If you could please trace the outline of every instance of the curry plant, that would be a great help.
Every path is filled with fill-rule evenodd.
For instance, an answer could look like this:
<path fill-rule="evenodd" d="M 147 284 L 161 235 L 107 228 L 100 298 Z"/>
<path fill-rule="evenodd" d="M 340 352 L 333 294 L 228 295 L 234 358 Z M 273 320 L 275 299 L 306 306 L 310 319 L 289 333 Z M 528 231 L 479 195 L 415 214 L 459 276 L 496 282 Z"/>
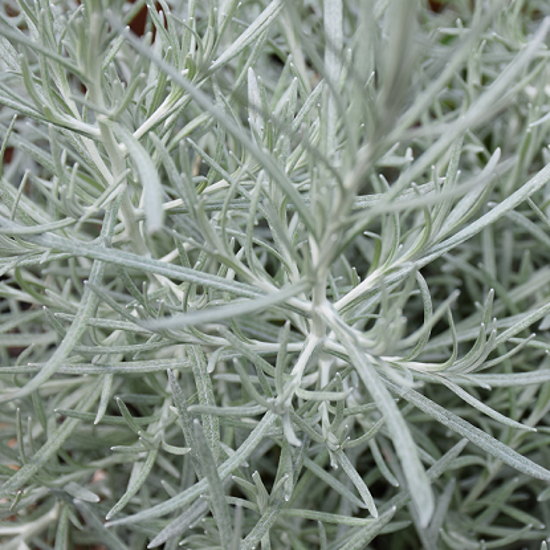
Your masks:
<path fill-rule="evenodd" d="M 5 0 L 0 7 L 0 477 L 0 539 L 3 549 L 137 548 L 307 549 L 421 548 L 434 549 L 546 548 L 549 526 L 550 297 L 550 195 L 548 6 L 539 0 L 438 1 L 402 0 L 135 0 Z"/>

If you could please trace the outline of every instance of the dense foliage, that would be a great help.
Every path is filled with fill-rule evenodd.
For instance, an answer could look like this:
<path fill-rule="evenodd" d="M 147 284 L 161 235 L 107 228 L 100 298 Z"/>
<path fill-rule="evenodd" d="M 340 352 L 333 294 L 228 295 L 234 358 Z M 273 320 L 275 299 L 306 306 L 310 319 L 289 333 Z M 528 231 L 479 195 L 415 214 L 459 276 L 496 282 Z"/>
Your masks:
<path fill-rule="evenodd" d="M 177 549 L 418 549 L 545 548 L 550 532 L 550 451 L 550 150 L 549 4 L 540 0 L 246 0 L 51 0 L 4 0 L 0 4 L 0 502 L 2 549 Z"/>

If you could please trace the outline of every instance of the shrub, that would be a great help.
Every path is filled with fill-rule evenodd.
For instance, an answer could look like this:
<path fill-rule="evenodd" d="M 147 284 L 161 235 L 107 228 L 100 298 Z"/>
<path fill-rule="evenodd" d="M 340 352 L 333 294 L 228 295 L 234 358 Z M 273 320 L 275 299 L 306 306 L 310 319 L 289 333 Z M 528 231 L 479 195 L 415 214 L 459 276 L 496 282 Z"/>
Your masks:
<path fill-rule="evenodd" d="M 265 0 L 53 1 L 4 0 L 0 17 L 0 126 L 2 169 L 0 192 L 0 287 L 1 509 L 3 549 L 147 548 L 299 549 L 428 548 L 545 548 L 549 521 L 548 452 L 550 285 L 548 106 L 548 7 L 541 1 Z"/>

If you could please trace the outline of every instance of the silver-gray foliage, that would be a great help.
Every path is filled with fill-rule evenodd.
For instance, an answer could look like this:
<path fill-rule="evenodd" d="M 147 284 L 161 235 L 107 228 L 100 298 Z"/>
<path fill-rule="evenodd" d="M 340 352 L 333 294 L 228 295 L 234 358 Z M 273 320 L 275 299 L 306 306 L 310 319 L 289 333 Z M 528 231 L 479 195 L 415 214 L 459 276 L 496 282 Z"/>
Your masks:
<path fill-rule="evenodd" d="M 364 549 L 374 540 L 388 548 L 511 548 L 514 543 L 543 545 L 550 535 L 548 454 L 550 283 L 550 156 L 546 139 L 549 131 L 548 6 L 539 0 L 440 1 L 402 0 L 136 0 L 5 0 L 0 5 L 0 477 L 1 548 L 88 548 L 100 543 L 111 549 L 167 548 L 277 549 L 281 548 Z M 147 16 L 143 33 L 133 33 L 141 16 Z"/>

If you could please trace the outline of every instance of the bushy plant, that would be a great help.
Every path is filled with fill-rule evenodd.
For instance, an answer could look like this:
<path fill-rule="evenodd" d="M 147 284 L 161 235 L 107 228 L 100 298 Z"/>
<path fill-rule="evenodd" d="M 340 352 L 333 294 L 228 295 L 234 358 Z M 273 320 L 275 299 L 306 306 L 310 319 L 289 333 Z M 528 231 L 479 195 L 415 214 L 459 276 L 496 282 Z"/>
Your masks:
<path fill-rule="evenodd" d="M 0 158 L 0 476 L 0 539 L 3 549 L 139 548 L 305 549 L 422 548 L 431 549 L 545 548 L 550 533 L 549 482 L 550 336 L 550 192 L 548 31 L 550 6 L 540 0 L 441 1 L 399 0 L 136 0 L 4 0 L 0 6 Z"/>

